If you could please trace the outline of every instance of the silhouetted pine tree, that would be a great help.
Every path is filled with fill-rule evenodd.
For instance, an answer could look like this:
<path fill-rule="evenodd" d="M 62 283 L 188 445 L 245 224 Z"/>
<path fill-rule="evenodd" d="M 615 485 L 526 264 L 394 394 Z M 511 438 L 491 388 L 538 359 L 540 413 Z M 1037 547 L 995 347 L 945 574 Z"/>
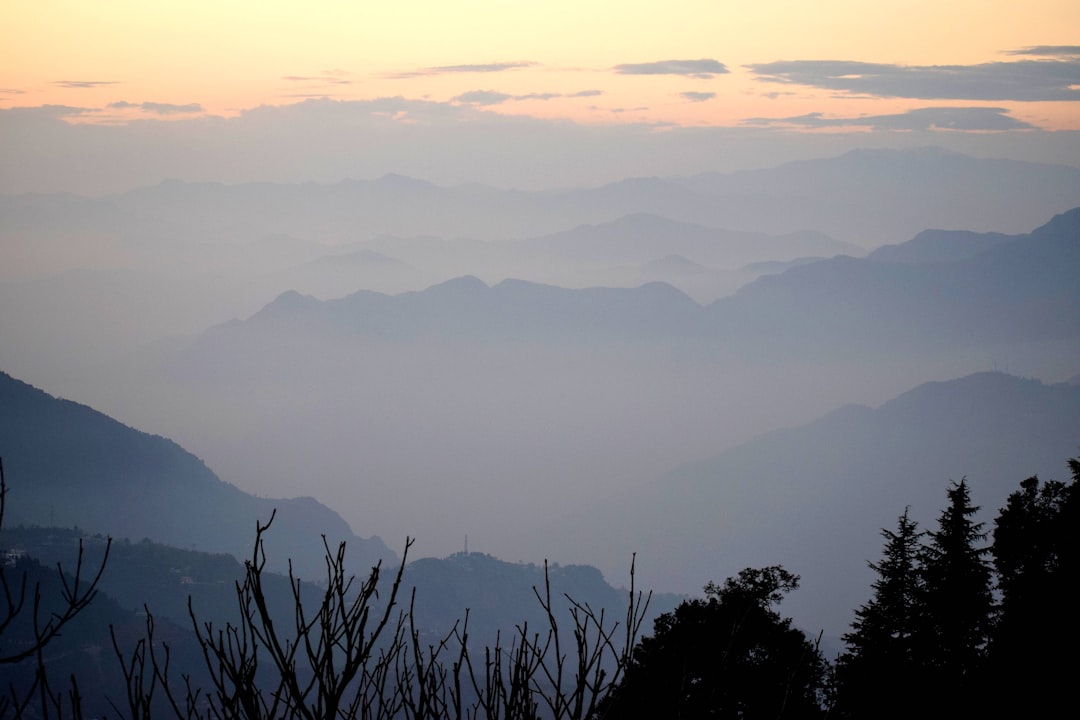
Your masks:
<path fill-rule="evenodd" d="M 912 717 L 919 707 L 920 665 L 914 641 L 921 594 L 920 558 L 922 533 L 906 509 L 898 520 L 896 531 L 881 529 L 885 542 L 881 562 L 868 564 L 878 575 L 873 583 L 871 599 L 856 611 L 851 632 L 842 636 L 849 650 L 838 661 L 836 711 L 845 717 Z"/>
<path fill-rule="evenodd" d="M 927 708 L 927 712 L 972 710 L 971 704 L 979 694 L 979 678 L 991 625 L 994 607 L 991 589 L 991 569 L 986 558 L 990 549 L 982 544 L 986 537 L 982 523 L 973 519 L 979 508 L 972 505 L 966 479 L 948 489 L 948 505 L 940 516 L 938 530 L 930 533 L 930 543 L 924 548 L 922 560 L 922 589 L 920 626 L 915 639 L 918 654 L 926 664 L 926 687 L 931 698 L 942 706 Z"/>

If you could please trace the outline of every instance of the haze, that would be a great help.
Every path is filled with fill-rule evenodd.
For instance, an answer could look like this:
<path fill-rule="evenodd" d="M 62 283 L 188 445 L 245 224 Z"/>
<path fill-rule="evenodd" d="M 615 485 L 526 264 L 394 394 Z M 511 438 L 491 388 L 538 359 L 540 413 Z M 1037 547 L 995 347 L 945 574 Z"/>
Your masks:
<path fill-rule="evenodd" d="M 0 371 L 179 443 L 240 489 L 266 497 L 313 496 L 338 512 L 359 536 L 380 535 L 392 548 L 414 535 L 420 555 L 445 555 L 470 546 L 510 560 L 596 563 L 615 580 L 643 537 L 613 548 L 616 520 L 581 519 L 658 492 L 669 473 L 854 403 L 876 407 L 920 385 L 995 369 L 1054 385 L 1080 374 L 1073 208 L 1080 206 L 1080 9 L 1073 1 L 910 3 L 889 8 L 859 3 L 409 3 L 409 10 L 365 4 L 167 3 L 6 3 L 0 16 Z M 701 557 L 723 549 L 702 547 L 695 561 L 656 555 L 642 573 L 681 593 L 722 578 Z M 1068 449 L 1029 459 L 1052 477 Z M 870 519 L 889 526 L 903 505 Z M 873 557 L 877 535 L 853 552 Z M 942 464 L 940 483 L 965 470 Z"/>

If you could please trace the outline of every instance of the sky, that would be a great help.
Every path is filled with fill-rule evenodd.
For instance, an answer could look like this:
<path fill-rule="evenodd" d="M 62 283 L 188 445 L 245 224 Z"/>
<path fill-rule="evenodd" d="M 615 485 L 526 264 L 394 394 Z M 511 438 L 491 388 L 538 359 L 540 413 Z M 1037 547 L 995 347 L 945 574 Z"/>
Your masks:
<path fill-rule="evenodd" d="M 974 154 L 1080 164 L 1080 4 L 1072 0 L 890 0 L 871 3 L 842 0 L 735 0 L 636 2 L 494 0 L 373 2 L 144 2 L 124 0 L 85 2 L 2 0 L 0 9 L 0 192 L 54 191 L 111 192 L 172 177 L 191 180 L 325 181 L 398 172 L 446 183 L 473 181 L 527 187 L 599 183 L 623 176 L 727 170 L 831 153 L 853 146 L 943 145 Z"/>

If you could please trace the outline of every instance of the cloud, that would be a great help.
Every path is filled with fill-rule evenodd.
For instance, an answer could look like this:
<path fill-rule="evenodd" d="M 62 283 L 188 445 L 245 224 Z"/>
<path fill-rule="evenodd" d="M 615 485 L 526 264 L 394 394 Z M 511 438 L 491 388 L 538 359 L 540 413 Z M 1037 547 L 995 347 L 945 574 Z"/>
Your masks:
<path fill-rule="evenodd" d="M 9 88 L 0 88 L 0 94 L 5 94 L 18 95 L 25 94 L 24 90 Z"/>
<path fill-rule="evenodd" d="M 308 93 L 289 93 L 279 94 L 277 97 L 288 99 L 334 99 L 331 95 L 326 92 L 312 92 Z"/>
<path fill-rule="evenodd" d="M 618 74 L 635 75 L 655 75 L 664 74 L 679 75 L 699 79 L 709 79 L 718 74 L 725 74 L 730 72 L 724 64 L 713 59 L 698 59 L 696 60 L 670 60 L 642 63 L 616 65 L 612 70 Z"/>
<path fill-rule="evenodd" d="M 112 109 L 139 109 L 151 113 L 161 115 L 187 114 L 200 113 L 205 110 L 199 103 L 192 103 L 181 105 L 166 103 L 151 102 L 133 103 L 126 101 L 116 101 L 118 102 L 109 103 L 108 107 Z"/>
<path fill-rule="evenodd" d="M 352 81 L 343 77 L 345 71 L 331 71 L 323 74 L 314 76 L 298 75 L 286 75 L 281 78 L 291 82 L 300 82 L 315 83 L 337 85 L 351 85 Z"/>
<path fill-rule="evenodd" d="M 182 105 L 153 102 L 143 102 L 140 107 L 147 112 L 166 115 L 171 114 L 186 114 L 203 112 L 203 107 L 198 103 L 190 103 Z"/>
<path fill-rule="evenodd" d="M 452 102 L 474 105 L 492 105 L 499 104 L 515 98 L 513 95 L 489 90 L 475 90 L 466 92 L 452 98 Z"/>
<path fill-rule="evenodd" d="M 499 104 L 509 101 L 524 101 L 533 100 L 546 101 L 561 98 L 570 98 L 593 97 L 604 94 L 602 91 L 590 89 L 573 93 L 556 93 L 552 92 L 540 93 L 531 93 L 515 95 L 489 90 L 476 90 L 466 92 L 452 98 L 450 102 L 482 106 Z"/>
<path fill-rule="evenodd" d="M 69 89 L 90 89 L 103 86 L 118 84 L 118 81 L 96 81 L 74 80 L 59 80 L 52 83 L 53 85 Z"/>
<path fill-rule="evenodd" d="M 777 99 L 783 96 L 793 96 L 797 94 L 797 93 L 790 91 L 769 91 L 771 92 L 762 93 L 762 96 L 767 98 L 773 100 Z"/>
<path fill-rule="evenodd" d="M 1010 51 L 1005 51 L 1007 55 L 1037 56 L 1056 57 L 1080 57 L 1080 46 L 1073 46 L 1059 45 L 1055 46 L 1047 45 L 1041 45 L 1039 46 L 1032 46 Z"/>
<path fill-rule="evenodd" d="M 538 63 L 531 61 L 522 61 L 518 62 L 504 62 L 480 64 L 466 64 L 428 67 L 406 72 L 390 75 L 395 79 L 405 79 L 417 77 L 425 77 L 445 74 L 464 73 L 486 73 L 501 72 L 537 66 Z"/>
<path fill-rule="evenodd" d="M 53 120 L 68 117 L 76 117 L 95 112 L 93 108 L 88 108 L 60 105 L 45 105 L 34 107 L 18 107 L 9 109 L 4 112 L 19 116 Z"/>
<path fill-rule="evenodd" d="M 700 92 L 688 91 L 680 93 L 681 97 L 692 102 L 703 102 L 715 98 L 717 93 L 709 92 Z"/>
<path fill-rule="evenodd" d="M 990 107 L 927 107 L 898 114 L 872 115 L 849 117 L 828 117 L 821 113 L 810 113 L 805 115 L 781 118 L 753 118 L 745 120 L 744 124 L 762 126 L 798 126 L 812 128 L 862 127 L 880 130 L 918 131 L 943 130 L 970 131 L 1000 131 L 1037 129 L 1034 125 L 1010 117 L 1006 108 Z"/>
<path fill-rule="evenodd" d="M 966 66 L 912 66 L 868 63 L 853 61 L 781 61 L 747 66 L 762 82 L 819 87 L 847 94 L 925 99 L 945 99 L 999 101 L 1080 101 L 1080 58 L 1072 60 L 1024 60 L 986 63 Z"/>

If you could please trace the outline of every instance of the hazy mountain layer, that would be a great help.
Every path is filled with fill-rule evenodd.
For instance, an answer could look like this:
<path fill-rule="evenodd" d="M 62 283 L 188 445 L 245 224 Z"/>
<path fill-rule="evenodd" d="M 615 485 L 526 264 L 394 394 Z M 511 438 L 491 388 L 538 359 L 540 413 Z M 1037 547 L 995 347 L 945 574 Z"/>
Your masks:
<path fill-rule="evenodd" d="M 614 340 L 635 343 L 681 340 L 712 347 L 722 345 L 739 355 L 756 356 L 779 349 L 826 354 L 841 348 L 915 355 L 1019 343 L 1069 341 L 1080 337 L 1080 211 L 1079 207 L 1022 236 L 986 235 L 977 240 L 965 235 L 923 233 L 907 243 L 862 259 L 845 256 L 799 264 L 780 274 L 761 277 L 732 296 L 703 307 L 668 285 L 653 283 L 633 289 L 596 288 L 572 290 L 509 279 L 490 288 L 475 277 L 463 277 L 421 291 L 393 296 L 365 291 L 325 303 L 293 293 L 284 294 L 247 321 L 228 324 L 208 332 L 201 345 L 236 341 L 271 331 L 318 344 L 345 336 L 390 339 L 433 337 L 456 342 L 511 340 L 594 343 Z"/>
<path fill-rule="evenodd" d="M 298 481 L 353 524 L 386 537 L 417 536 L 419 554 L 447 554 L 468 534 L 478 549 L 516 560 L 536 557 L 519 532 L 580 505 L 647 482 L 685 461 L 715 454 L 777 427 L 798 425 L 846 403 L 879 404 L 920 383 L 997 368 L 1055 381 L 1075 376 L 1080 349 L 1080 235 L 1074 210 L 1031 232 L 950 261 L 898 262 L 842 257 L 797 265 L 752 283 L 731 297 L 703 307 L 667 284 L 573 290 L 513 280 L 491 286 L 467 276 L 416 292 L 392 295 L 363 291 L 329 302 L 288 292 L 247 319 L 216 326 L 191 343 L 99 371 L 86 399 L 126 422 L 174 437 L 248 492 L 277 496 L 295 493 Z M 584 543 L 574 554 L 555 557 L 562 562 L 591 562 Z"/>
<path fill-rule="evenodd" d="M 765 270 L 742 267 L 753 261 L 791 261 L 806 255 L 825 256 L 904 241 L 926 227 L 1020 233 L 1053 214 L 1080 204 L 1080 169 L 1061 166 L 978 159 L 932 149 L 904 151 L 870 150 L 750 172 L 667 179 L 634 178 L 600 187 L 535 193 L 478 186 L 443 187 L 396 175 L 324 185 L 256 183 L 232 185 L 170 181 L 122 194 L 91 199 L 65 194 L 0 196 L 0 329 L 6 341 L 0 349 L 0 368 L 69 396 L 80 396 L 89 381 L 82 377 L 87 364 L 105 363 L 169 337 L 195 334 L 208 326 L 253 313 L 289 288 L 327 300 L 364 289 L 390 293 L 418 290 L 460 275 L 475 275 L 491 285 L 510 277 L 567 287 L 632 286 L 651 281 L 669 282 L 704 304 L 730 294 Z M 707 269 L 696 273 L 655 262 L 675 253 Z"/>
<path fill-rule="evenodd" d="M 1049 216 L 1080 204 L 1072 199 L 1080 190 L 1080 170 L 1074 167 L 972 157 L 932 147 L 902 151 L 883 149 L 857 149 L 837 157 L 794 162 L 767 169 L 729 173 L 707 173 L 677 181 L 684 186 L 716 200 L 730 218 L 728 227 L 747 227 L 734 218 L 758 218 L 754 228 L 768 233 L 810 228 L 870 248 L 904 241 L 926 228 L 958 229 L 1020 233 Z M 798 229 L 791 225 L 798 218 Z"/>
<path fill-rule="evenodd" d="M 1062 341 L 1069 344 L 1080 337 L 1080 212 L 1080 207 L 1058 216 L 1028 234 L 1007 238 L 991 238 L 982 253 L 971 248 L 967 237 L 957 243 L 942 242 L 957 259 L 943 260 L 941 250 L 934 261 L 896 262 L 887 258 L 926 256 L 927 236 L 922 234 L 879 260 L 877 253 L 865 259 L 839 257 L 793 267 L 781 275 L 765 276 L 710 306 L 721 336 L 739 339 L 747 350 L 808 351 L 826 356 L 842 348 L 866 352 L 919 354 L 969 348 L 990 348 Z"/>
<path fill-rule="evenodd" d="M 708 580 L 726 577 L 744 567 L 780 563 L 803 577 L 802 589 L 784 605 L 803 623 L 821 623 L 828 633 L 839 635 L 851 620 L 853 610 L 868 598 L 872 575 L 865 563 L 881 557 L 880 528 L 892 528 L 906 506 L 923 529 L 934 529 L 951 480 L 969 479 L 974 502 L 983 508 L 981 519 L 989 522 L 1022 480 L 1036 473 L 1044 479 L 1066 479 L 1068 458 L 1080 455 L 1080 386 L 1065 384 L 1048 385 L 999 373 L 981 373 L 955 380 L 924 384 L 876 408 L 855 405 L 843 407 L 803 426 L 773 432 L 704 461 L 684 466 L 645 487 L 626 490 L 545 527 L 530 540 L 555 555 L 586 546 L 602 568 L 615 568 L 628 550 L 636 551 L 642 579 L 657 586 L 688 592 Z"/>
<path fill-rule="evenodd" d="M 394 554 L 377 537 L 366 539 L 355 536 L 339 515 L 310 497 L 286 500 L 254 497 L 219 479 L 200 460 L 171 441 L 134 430 L 86 406 L 53 397 L 0 372 L 0 451 L 9 480 L 8 513 L 4 520 L 9 526 L 24 524 L 66 527 L 79 526 L 82 530 L 136 540 L 146 538 L 180 547 L 228 553 L 240 558 L 250 556 L 257 521 L 265 523 L 276 509 L 274 532 L 267 542 L 273 567 L 284 568 L 290 555 L 302 573 L 310 577 L 322 574 L 322 533 L 333 543 L 346 539 L 358 568 L 370 567 L 379 557 L 392 559 Z"/>
<path fill-rule="evenodd" d="M 950 262 L 968 259 L 996 245 L 1017 239 L 1017 236 L 998 233 L 978 233 L 962 230 L 925 230 L 906 242 L 879 247 L 867 256 L 871 260 L 879 261 L 909 263 L 919 263 Z"/>
<path fill-rule="evenodd" d="M 1080 170 L 1072 167 L 975 158 L 931 148 L 916 150 L 856 150 L 834 158 L 789 163 L 771 169 L 670 179 L 634 178 L 600 187 L 549 192 L 523 192 L 473 186 L 445 188 L 415 179 L 390 174 L 377 180 L 291 186 L 264 183 L 232 186 L 170 182 L 107 199 L 121 211 L 149 223 L 198 234 L 245 231 L 261 227 L 263 232 L 284 232 L 314 239 L 341 240 L 380 233 L 490 239 L 524 238 L 563 230 L 581 224 L 606 222 L 638 211 L 708 226 L 776 233 L 817 230 L 866 247 L 900 241 L 927 227 L 1020 232 L 1041 217 L 1080 203 Z"/>

